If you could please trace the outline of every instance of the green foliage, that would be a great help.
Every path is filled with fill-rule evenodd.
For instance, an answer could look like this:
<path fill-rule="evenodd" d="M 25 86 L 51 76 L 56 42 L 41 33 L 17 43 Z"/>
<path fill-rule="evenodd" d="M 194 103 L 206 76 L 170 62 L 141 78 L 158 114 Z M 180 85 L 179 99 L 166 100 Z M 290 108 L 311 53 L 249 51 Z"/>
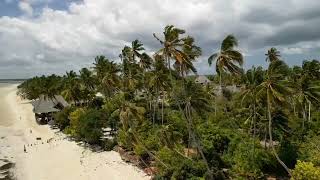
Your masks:
<path fill-rule="evenodd" d="M 198 160 L 191 160 L 186 158 L 182 156 L 176 152 L 166 147 L 162 147 L 157 153 L 157 155 L 161 161 L 157 161 L 157 166 L 159 169 L 159 175 L 165 178 L 172 179 L 198 179 L 203 177 L 206 171 L 205 164 L 202 162 Z"/>
<path fill-rule="evenodd" d="M 317 136 L 310 137 L 305 140 L 305 142 L 302 142 L 299 149 L 299 159 L 303 161 L 313 162 L 311 163 L 315 164 L 313 165 L 320 166 L 320 137 L 319 135 Z"/>
<path fill-rule="evenodd" d="M 320 178 L 320 169 L 319 167 L 315 167 L 313 163 L 312 162 L 308 162 L 298 161 L 296 167 L 295 165 L 295 169 L 292 172 L 292 176 L 291 180 L 319 180 Z"/>
<path fill-rule="evenodd" d="M 235 177 L 242 177 L 248 179 L 257 179 L 263 177 L 264 172 L 265 168 L 275 167 L 275 159 L 273 158 L 271 153 L 261 147 L 259 143 L 254 142 L 250 142 L 249 139 L 245 140 L 243 139 L 242 141 L 237 144 L 234 150 L 235 151 L 229 151 L 227 155 L 225 157 L 232 165 L 231 174 Z"/>
<path fill-rule="evenodd" d="M 238 41 L 233 35 L 229 35 L 223 40 L 219 51 L 210 56 L 208 60 L 209 66 L 215 61 L 217 74 L 208 76 L 213 82 L 205 87 L 194 82 L 197 72 L 193 62 L 202 54 L 193 37 L 187 35 L 184 30 L 170 25 L 165 27 L 162 37 L 154 36 L 162 47 L 153 55 L 147 54 L 140 40 L 134 40 L 130 45 L 123 48 L 120 54 L 121 63 L 116 63 L 103 56 L 97 56 L 91 68 L 82 68 L 79 72 L 71 71 L 62 76 L 53 75 L 30 78 L 18 86 L 18 93 L 21 97 L 33 100 L 43 96 L 49 98 L 62 94 L 66 100 L 76 107 L 67 108 L 55 115 L 56 125 L 66 133 L 78 140 L 82 140 L 91 144 L 98 144 L 109 151 L 117 144 L 134 153 L 152 166 L 155 160 L 159 171 L 154 179 L 211 179 L 239 179 L 255 179 L 263 177 L 267 173 L 279 174 L 284 171 L 280 166 L 294 168 L 297 159 L 312 163 L 316 166 L 320 166 L 320 133 L 320 84 L 320 62 L 316 60 L 304 61 L 302 65 L 289 68 L 281 59 L 280 52 L 272 47 L 265 55 L 269 65 L 267 69 L 253 67 L 246 72 L 242 68 L 244 57 L 237 47 Z M 317 167 L 299 162 L 294 172 L 307 180 L 311 172 L 304 173 L 301 169 L 317 171 Z M 111 128 L 111 134 L 115 135 L 114 139 L 101 138 L 105 127 Z M 264 149 L 259 142 L 266 142 L 270 139 L 281 143 Z M 196 75 L 189 77 L 191 71 Z"/>
<path fill-rule="evenodd" d="M 105 115 L 101 111 L 94 109 L 89 109 L 82 115 L 80 115 L 78 124 L 79 130 L 78 129 L 79 135 L 80 137 L 84 139 L 84 141 L 85 141 L 91 144 L 96 144 L 100 143 L 100 138 L 102 137 L 103 133 L 102 128 L 105 127 L 106 119 Z"/>
<path fill-rule="evenodd" d="M 80 117 L 85 115 L 86 114 L 86 110 L 82 108 L 78 108 L 76 109 L 72 112 L 71 112 L 69 116 L 70 122 L 70 126 L 68 128 L 68 133 L 72 136 L 76 138 L 81 138 L 80 134 L 80 130 L 81 128 L 79 120 L 80 120 Z"/>
<path fill-rule="evenodd" d="M 66 108 L 59 112 L 54 115 L 55 123 L 59 128 L 61 130 L 63 130 L 70 125 L 70 121 L 69 117 L 70 113 L 74 110 L 73 109 L 72 107 L 67 107 L 69 108 Z"/>

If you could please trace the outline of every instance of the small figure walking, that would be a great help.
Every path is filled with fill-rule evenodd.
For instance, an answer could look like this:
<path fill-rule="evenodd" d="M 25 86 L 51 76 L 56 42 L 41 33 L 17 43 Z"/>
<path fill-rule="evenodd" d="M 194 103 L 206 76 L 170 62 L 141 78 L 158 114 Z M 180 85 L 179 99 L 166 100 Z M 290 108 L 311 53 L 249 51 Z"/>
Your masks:
<path fill-rule="evenodd" d="M 25 145 L 24 146 L 24 153 L 27 153 Z"/>

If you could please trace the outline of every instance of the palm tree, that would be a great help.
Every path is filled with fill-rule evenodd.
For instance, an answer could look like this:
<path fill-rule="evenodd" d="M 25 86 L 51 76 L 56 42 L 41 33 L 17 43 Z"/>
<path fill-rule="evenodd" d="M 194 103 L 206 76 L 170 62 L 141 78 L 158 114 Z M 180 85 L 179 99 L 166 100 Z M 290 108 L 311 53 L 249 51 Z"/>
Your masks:
<path fill-rule="evenodd" d="M 190 138 L 192 138 L 192 141 L 195 143 L 198 150 L 203 160 L 206 165 L 209 175 L 211 175 L 211 172 L 210 167 L 204 154 L 203 151 L 200 140 L 199 140 L 194 131 L 193 122 L 193 113 L 199 113 L 210 110 L 209 101 L 208 102 L 209 97 L 207 97 L 207 94 L 201 86 L 191 81 L 187 81 L 187 82 L 183 88 L 180 87 L 173 92 L 174 100 L 176 105 L 177 105 L 187 121 L 187 126 L 189 134 L 189 139 L 188 148 L 190 144 Z"/>
<path fill-rule="evenodd" d="M 95 58 L 94 68 L 93 66 L 93 68 L 96 73 L 97 79 L 99 84 L 98 89 L 100 89 L 105 95 L 110 96 L 116 91 L 120 81 L 118 73 L 120 72 L 118 65 L 111 61 L 107 59 L 103 56 L 99 56 Z"/>
<path fill-rule="evenodd" d="M 193 60 L 194 62 L 198 56 L 199 57 L 201 54 L 201 48 L 195 45 L 194 44 L 194 38 L 190 37 L 192 36 L 187 36 L 187 37 L 183 39 L 182 53 L 183 51 L 184 56 L 181 57 L 183 58 L 177 58 L 174 65 L 175 65 L 176 70 L 179 72 L 182 77 L 185 77 L 189 71 L 192 71 L 193 73 L 197 73 L 197 71 L 193 64 Z"/>
<path fill-rule="evenodd" d="M 153 33 L 153 35 L 160 43 L 163 47 L 155 54 L 158 54 L 163 55 L 167 64 L 168 69 L 171 70 L 171 59 L 173 59 L 179 62 L 182 62 L 188 59 L 187 55 L 182 51 L 182 48 L 184 44 L 184 39 L 179 36 L 183 35 L 186 31 L 178 28 L 175 28 L 173 25 L 170 25 L 166 26 L 163 33 L 164 34 L 164 38 L 162 41 L 161 39 L 157 37 L 155 33 Z"/>
<path fill-rule="evenodd" d="M 153 119 L 153 125 L 155 121 L 155 108 L 158 107 L 158 103 L 160 91 L 162 95 L 161 100 L 162 98 L 162 112 L 161 116 L 162 116 L 161 121 L 163 125 L 164 111 L 164 100 L 165 96 L 164 94 L 165 90 L 167 90 L 171 87 L 169 75 L 168 77 L 168 71 L 169 71 L 164 64 L 162 60 L 164 56 L 158 55 L 155 56 L 154 68 L 151 72 L 151 76 L 149 77 L 148 86 L 155 95 L 156 100 L 155 101 Z"/>
<path fill-rule="evenodd" d="M 63 89 L 62 94 L 67 101 L 72 102 L 76 102 L 80 100 L 79 94 L 80 94 L 79 82 L 78 75 L 73 71 L 69 71 L 71 72 L 66 72 L 66 75 L 64 76 Z"/>
<path fill-rule="evenodd" d="M 318 81 L 312 81 L 307 77 L 309 76 L 302 75 L 301 78 L 294 82 L 295 89 L 295 94 L 296 104 L 300 105 L 301 109 L 302 109 L 303 119 L 303 123 L 302 125 L 304 129 L 304 123 L 307 119 L 306 111 L 307 112 L 308 110 L 308 122 L 312 121 L 311 120 L 311 105 L 315 103 L 320 103 L 320 82 Z M 307 107 L 308 105 L 308 109 L 307 111 Z"/>
<path fill-rule="evenodd" d="M 268 57 L 266 57 L 266 61 L 272 62 L 275 61 L 280 60 L 280 51 L 279 51 L 275 48 L 273 47 L 269 50 L 268 50 L 267 54 L 264 54 Z"/>
<path fill-rule="evenodd" d="M 139 57 L 140 58 L 142 54 L 141 53 L 140 51 L 142 51 L 146 49 L 144 48 L 142 43 L 138 40 L 134 40 L 132 43 L 131 47 L 132 55 L 132 59 L 134 63 L 135 61 L 135 57 Z"/>
<path fill-rule="evenodd" d="M 93 74 L 90 70 L 86 68 L 82 68 L 79 72 L 79 78 L 81 93 L 81 97 L 88 102 L 89 101 L 94 97 L 95 93 L 95 84 L 96 84 L 95 80 L 93 76 Z"/>
<path fill-rule="evenodd" d="M 244 60 L 242 55 L 239 51 L 234 48 L 238 46 L 238 42 L 236 38 L 232 35 L 228 35 L 222 42 L 221 47 L 219 52 L 213 54 L 208 58 L 208 62 L 210 66 L 212 65 L 213 61 L 216 61 L 216 71 L 220 78 L 220 87 L 222 87 L 222 77 L 221 77 L 223 72 L 229 72 L 232 74 L 240 74 L 242 71 L 241 67 L 243 63 Z"/>
<path fill-rule="evenodd" d="M 287 83 L 285 79 L 285 73 L 288 68 L 286 64 L 282 61 L 278 60 L 277 61 L 273 61 L 270 63 L 266 73 L 264 81 L 257 87 L 258 91 L 256 95 L 266 100 L 267 106 L 268 118 L 269 122 L 268 125 L 269 139 L 270 143 L 273 153 L 278 161 L 284 168 L 287 171 L 290 176 L 291 174 L 290 169 L 286 166 L 284 162 L 278 156 L 273 144 L 272 129 L 272 118 L 271 114 L 273 110 L 272 106 L 273 107 L 280 105 L 286 102 L 286 96 L 292 91 L 288 88 Z"/>
<path fill-rule="evenodd" d="M 263 76 L 264 72 L 261 66 L 257 68 L 253 67 L 245 73 L 245 85 L 244 89 L 241 93 L 242 100 L 241 102 L 242 104 L 245 100 L 247 105 L 249 105 L 249 110 L 250 108 L 252 113 L 248 119 L 250 118 L 252 119 L 253 129 L 253 137 L 255 138 L 256 129 L 255 128 L 255 124 L 257 112 L 258 99 L 257 96 L 257 88 L 262 82 L 264 77 Z"/>

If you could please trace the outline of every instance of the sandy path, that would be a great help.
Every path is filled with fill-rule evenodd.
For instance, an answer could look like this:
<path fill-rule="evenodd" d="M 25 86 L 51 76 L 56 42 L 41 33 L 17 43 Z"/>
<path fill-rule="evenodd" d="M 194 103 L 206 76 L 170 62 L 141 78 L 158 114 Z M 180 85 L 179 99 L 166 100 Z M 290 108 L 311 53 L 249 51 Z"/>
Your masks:
<path fill-rule="evenodd" d="M 26 101 L 22 101 L 16 95 L 16 86 L 0 87 L 0 94 L 7 93 L 6 97 L 2 98 L 5 102 L 0 102 L 0 106 L 7 106 L 13 111 L 0 114 L 0 121 L 4 118 L 12 121 L 8 126 L 0 126 L 0 158 L 6 158 L 17 164 L 14 172 L 18 180 L 104 180 L 130 180 L 151 179 L 137 168 L 122 161 L 118 153 L 113 151 L 97 153 L 87 150 L 73 142 L 66 140 L 64 134 L 52 130 L 47 126 L 40 126 L 35 122 L 31 104 Z M 25 144 L 28 153 L 22 152 Z M 52 139 L 50 143 L 46 143 L 48 139 Z M 36 140 L 37 137 L 41 137 L 41 140 Z"/>

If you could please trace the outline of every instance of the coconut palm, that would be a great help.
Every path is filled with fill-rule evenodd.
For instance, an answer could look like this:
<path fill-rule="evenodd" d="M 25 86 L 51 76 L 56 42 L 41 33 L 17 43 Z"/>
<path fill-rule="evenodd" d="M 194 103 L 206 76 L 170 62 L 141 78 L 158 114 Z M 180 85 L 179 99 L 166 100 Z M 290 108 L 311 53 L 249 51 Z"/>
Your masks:
<path fill-rule="evenodd" d="M 95 58 L 94 68 L 93 66 L 93 68 L 96 73 L 98 84 L 98 89 L 102 91 L 102 93 L 108 96 L 110 96 L 117 90 L 120 81 L 118 73 L 120 72 L 118 65 L 104 57 L 105 56 L 99 56 Z"/>
<path fill-rule="evenodd" d="M 67 101 L 72 102 L 78 102 L 80 99 L 79 95 L 80 93 L 79 82 L 78 75 L 73 71 L 69 71 L 71 72 L 66 72 L 66 75 L 64 76 L 63 89 L 62 94 Z"/>
<path fill-rule="evenodd" d="M 153 35 L 160 43 L 163 47 L 156 53 L 163 55 L 167 64 L 168 69 L 171 70 L 170 65 L 171 67 L 171 58 L 180 62 L 186 59 L 187 59 L 186 54 L 182 51 L 182 47 L 184 43 L 184 39 L 179 36 L 183 35 L 186 31 L 175 27 L 173 25 L 169 25 L 167 26 L 166 26 L 163 33 L 164 37 L 163 41 L 161 39 L 157 37 L 155 33 L 153 33 Z"/>
<path fill-rule="evenodd" d="M 272 61 L 269 65 L 269 66 L 265 75 L 265 79 L 264 80 L 257 88 L 258 89 L 257 96 L 262 98 L 262 99 L 266 100 L 267 105 L 268 119 L 269 120 L 268 127 L 269 139 L 272 151 L 278 161 L 284 168 L 288 173 L 290 175 L 291 175 L 290 170 L 285 164 L 278 156 L 273 144 L 272 127 L 272 117 L 271 115 L 274 108 L 285 103 L 286 103 L 286 97 L 291 91 L 292 90 L 288 88 L 288 82 L 284 79 L 286 78 L 285 73 L 288 69 L 287 65 L 282 61 L 278 60 L 276 61 Z"/>
<path fill-rule="evenodd" d="M 279 51 L 275 48 L 273 47 L 269 50 L 268 50 L 267 54 L 264 54 L 268 57 L 266 57 L 266 61 L 272 62 L 275 61 L 280 60 L 281 54 L 280 56 L 280 51 Z"/>
<path fill-rule="evenodd" d="M 210 108 L 207 94 L 201 86 L 191 81 L 187 81 L 185 85 L 182 87 L 178 87 L 173 93 L 173 98 L 176 104 L 184 115 L 184 116 L 187 121 L 187 126 L 189 134 L 189 140 L 188 147 L 190 144 L 190 138 L 192 138 L 192 140 L 196 145 L 197 149 L 206 165 L 209 175 L 211 175 L 211 172 L 210 167 L 204 154 L 203 151 L 200 140 L 199 140 L 194 131 L 193 122 L 193 114 L 196 113 L 201 113 L 201 112 L 210 110 Z"/>
<path fill-rule="evenodd" d="M 253 67 L 245 73 L 245 85 L 243 90 L 241 93 L 242 100 L 241 101 L 242 105 L 245 101 L 251 111 L 251 114 L 249 118 L 248 119 L 252 118 L 253 130 L 253 136 L 255 139 L 256 129 L 256 121 L 258 101 L 257 94 L 257 88 L 261 83 L 262 82 L 264 77 L 263 76 L 264 72 L 262 68 L 263 67 L 257 67 L 259 68 Z"/>
<path fill-rule="evenodd" d="M 244 59 L 243 56 L 240 51 L 234 49 L 238 46 L 238 42 L 235 36 L 231 35 L 228 35 L 222 42 L 221 46 L 220 51 L 213 54 L 208 58 L 208 62 L 210 66 L 213 64 L 213 61 L 216 61 L 216 71 L 220 78 L 220 88 L 222 85 L 222 77 L 221 77 L 223 72 L 228 72 L 232 74 L 240 74 L 242 71 L 241 67 L 243 63 Z"/>
<path fill-rule="evenodd" d="M 296 104 L 298 104 L 302 111 L 303 117 L 303 121 L 302 125 L 304 129 L 304 123 L 307 119 L 307 115 L 306 114 L 308 110 L 308 122 L 312 121 L 311 120 L 311 108 L 312 104 L 316 104 L 320 103 L 320 85 L 319 81 L 311 81 L 311 80 L 307 78 L 309 77 L 304 75 L 294 83 L 295 88 L 295 96 Z M 307 111 L 307 107 L 308 105 L 308 109 Z"/>
<path fill-rule="evenodd" d="M 155 120 L 155 115 L 156 107 L 158 107 L 158 101 L 160 97 L 160 92 L 162 97 L 161 96 L 162 103 L 161 101 L 162 107 L 162 115 L 161 113 L 162 118 L 161 122 L 163 123 L 164 113 L 163 111 L 164 107 L 164 99 L 165 97 L 164 92 L 170 88 L 171 87 L 170 80 L 168 73 L 169 71 L 164 64 L 163 57 L 164 56 L 158 55 L 155 56 L 154 69 L 150 72 L 151 74 L 148 81 L 148 86 L 154 94 L 156 99 L 155 100 L 154 108 L 153 121 L 154 124 Z"/>
<path fill-rule="evenodd" d="M 178 59 L 177 58 L 174 64 L 175 69 L 179 72 L 182 77 L 185 77 L 189 71 L 191 71 L 195 73 L 197 73 L 197 71 L 193 64 L 193 60 L 194 62 L 198 56 L 199 57 L 201 54 L 201 48 L 195 45 L 194 44 L 194 38 L 190 37 L 192 36 L 187 36 L 187 37 L 183 39 L 183 41 L 184 43 L 182 47 L 182 52 L 186 55 L 182 57 L 184 58 Z"/>

